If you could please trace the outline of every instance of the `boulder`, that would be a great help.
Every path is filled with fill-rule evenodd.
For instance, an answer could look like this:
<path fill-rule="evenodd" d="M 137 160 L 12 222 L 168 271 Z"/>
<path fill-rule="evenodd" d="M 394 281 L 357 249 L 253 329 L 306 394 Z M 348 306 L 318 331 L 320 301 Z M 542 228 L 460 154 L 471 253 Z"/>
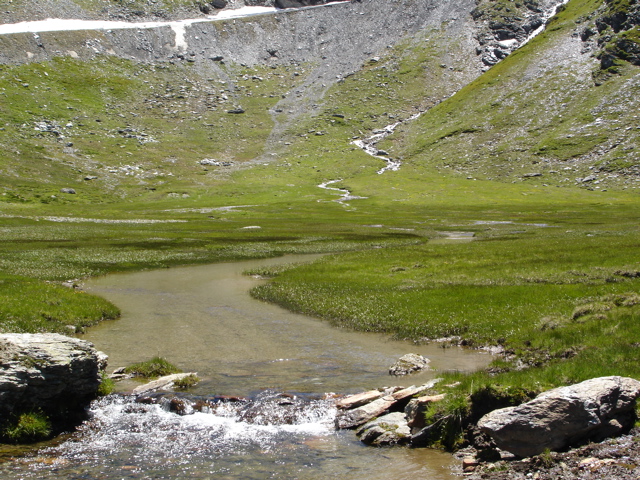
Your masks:
<path fill-rule="evenodd" d="M 57 334 L 0 334 L 0 418 L 30 410 L 39 409 L 53 417 L 64 416 L 72 412 L 83 411 L 84 407 L 95 397 L 101 381 L 101 368 L 106 364 L 105 355 L 95 350 L 92 344 L 86 341 Z"/>
<path fill-rule="evenodd" d="M 389 374 L 397 376 L 405 375 L 428 368 L 430 360 L 420 354 L 410 353 L 400 357 L 396 363 L 389 368 Z"/>
<path fill-rule="evenodd" d="M 631 378 L 612 376 L 588 380 L 575 385 L 553 389 L 541 394 L 531 401 L 518 406 L 494 410 L 480 419 L 478 427 L 490 436 L 499 448 L 522 457 L 537 455 L 548 449 L 557 450 L 587 439 L 600 440 L 613 435 L 622 433 L 632 427 L 635 420 L 635 403 L 640 393 L 640 381 Z"/>
<path fill-rule="evenodd" d="M 404 410 L 407 417 L 408 424 L 412 430 L 413 435 L 417 433 L 426 426 L 425 414 L 430 404 L 436 402 L 443 400 L 445 396 L 443 393 L 439 395 L 427 395 L 411 399 L 408 403 Z"/>
<path fill-rule="evenodd" d="M 409 428 L 404 414 L 400 412 L 395 412 L 383 416 L 367 423 L 358 429 L 356 432 L 362 442 L 368 445 L 380 446 L 398 444 L 408 443 L 411 437 L 410 428 Z"/>

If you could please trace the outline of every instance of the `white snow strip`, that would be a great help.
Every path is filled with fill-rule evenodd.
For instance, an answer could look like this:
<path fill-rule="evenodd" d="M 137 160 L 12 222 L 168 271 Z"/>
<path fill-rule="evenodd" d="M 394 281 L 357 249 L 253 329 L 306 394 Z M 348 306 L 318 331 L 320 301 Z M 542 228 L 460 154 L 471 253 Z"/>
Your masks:
<path fill-rule="evenodd" d="M 217 15 L 204 18 L 175 21 L 155 22 L 136 22 L 66 19 L 59 19 L 51 18 L 39 21 L 28 21 L 11 24 L 0 25 L 0 35 L 31 32 L 35 33 L 61 31 L 96 30 L 137 29 L 146 29 L 170 26 L 176 32 L 177 38 L 184 37 L 184 30 L 186 26 L 198 23 L 239 18 L 268 13 L 274 13 L 278 10 L 274 7 L 246 7 L 221 11 Z"/>

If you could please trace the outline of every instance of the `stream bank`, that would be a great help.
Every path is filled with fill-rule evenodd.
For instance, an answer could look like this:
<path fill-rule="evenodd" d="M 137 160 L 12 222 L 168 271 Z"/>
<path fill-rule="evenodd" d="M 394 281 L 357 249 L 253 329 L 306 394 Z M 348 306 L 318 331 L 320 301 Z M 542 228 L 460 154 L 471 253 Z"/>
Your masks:
<path fill-rule="evenodd" d="M 390 449 L 382 451 L 364 446 L 351 431 L 336 431 L 333 424 L 335 415 L 334 401 L 325 392 L 356 392 L 382 384 L 423 384 L 444 371 L 467 371 L 482 367 L 492 359 L 489 355 L 460 348 L 439 348 L 389 340 L 383 336 L 339 330 L 319 320 L 298 315 L 251 298 L 247 290 L 262 281 L 242 274 L 245 270 L 271 264 L 308 261 L 314 256 L 293 256 L 271 259 L 111 275 L 89 281 L 85 289 L 104 296 L 122 307 L 122 319 L 100 324 L 82 336 L 110 355 L 109 370 L 157 355 L 164 356 L 182 368 L 196 371 L 203 381 L 188 394 L 204 409 L 176 411 L 171 401 L 138 402 L 133 396 L 113 395 L 92 403 L 89 411 L 90 419 L 68 440 L 27 457 L 0 465 L 0 476 L 5 479 L 42 479 L 81 476 L 119 479 L 127 473 L 139 478 L 169 477 L 210 478 L 288 478 L 349 478 L 352 474 L 373 479 L 423 477 L 438 480 L 450 480 L 455 462 L 448 453 L 427 449 Z M 431 358 L 431 370 L 402 379 L 389 377 L 388 368 L 399 356 L 412 350 Z M 230 396 L 245 398 L 237 403 Z"/>

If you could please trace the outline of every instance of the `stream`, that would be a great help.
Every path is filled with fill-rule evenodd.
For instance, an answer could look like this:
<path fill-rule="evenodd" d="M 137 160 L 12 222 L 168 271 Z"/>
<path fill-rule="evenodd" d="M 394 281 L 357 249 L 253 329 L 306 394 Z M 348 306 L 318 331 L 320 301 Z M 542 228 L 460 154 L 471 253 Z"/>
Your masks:
<path fill-rule="evenodd" d="M 370 136 L 360 140 L 355 140 L 352 143 L 369 155 L 382 160 L 386 162 L 386 166 L 377 171 L 378 174 L 382 174 L 388 171 L 398 171 L 401 165 L 401 161 L 392 159 L 387 152 L 378 149 L 377 144 L 393 133 L 399 125 L 412 121 L 420 117 L 425 112 L 419 112 L 404 120 L 400 120 L 381 129 L 375 130 L 373 132 Z"/>
<path fill-rule="evenodd" d="M 305 255 L 253 261 L 178 268 L 112 275 L 88 281 L 85 290 L 108 298 L 122 309 L 122 318 L 93 327 L 82 337 L 110 356 L 109 371 L 159 354 L 186 371 L 196 371 L 203 381 L 177 401 L 166 395 L 157 395 L 153 402 L 139 403 L 131 395 L 112 395 L 91 403 L 89 419 L 74 434 L 31 455 L 0 464 L 0 479 L 157 479 L 162 478 L 233 479 L 420 478 L 443 480 L 456 478 L 451 471 L 453 459 L 446 453 L 430 449 L 374 448 L 363 446 L 352 431 L 336 431 L 333 426 L 335 410 L 327 392 L 352 393 L 387 385 L 422 384 L 446 370 L 474 370 L 489 363 L 491 356 L 468 350 L 394 341 L 380 335 L 350 332 L 251 298 L 248 289 L 265 281 L 241 274 L 244 270 L 258 266 L 311 260 L 319 256 Z M 389 377 L 387 370 L 399 356 L 412 351 L 430 357 L 433 370 L 405 378 Z M 129 392 L 137 383 L 122 383 L 118 389 Z"/>

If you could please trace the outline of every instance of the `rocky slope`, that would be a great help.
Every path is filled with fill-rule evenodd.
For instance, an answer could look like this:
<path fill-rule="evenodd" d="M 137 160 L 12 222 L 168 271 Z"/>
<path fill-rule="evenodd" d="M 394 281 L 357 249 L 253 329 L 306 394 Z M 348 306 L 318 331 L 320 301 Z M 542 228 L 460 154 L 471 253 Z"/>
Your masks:
<path fill-rule="evenodd" d="M 640 429 L 635 428 L 629 434 L 603 441 L 599 443 L 590 443 L 581 447 L 562 452 L 553 452 L 521 460 L 517 459 L 504 460 L 486 463 L 474 468 L 473 472 L 467 471 L 464 477 L 472 480 L 486 479 L 497 480 L 521 480 L 534 478 L 540 480 L 572 479 L 579 480 L 597 480 L 605 478 L 620 480 L 636 480 L 640 474 L 640 456 L 639 441 Z M 461 451 L 457 455 L 461 458 L 470 452 Z"/>
<path fill-rule="evenodd" d="M 499 64 L 476 82 L 469 85 L 454 98 L 425 115 L 402 131 L 395 138 L 395 154 L 409 158 L 417 164 L 467 177 L 530 183 L 540 187 L 576 185 L 591 189 L 637 188 L 640 173 L 638 152 L 639 132 L 637 91 L 640 77 L 632 52 L 638 45 L 630 40 L 637 32 L 633 11 L 626 16 L 625 30 L 617 34 L 607 22 L 616 1 L 600 6 L 598 1 L 582 4 L 572 2 L 555 18 L 545 33 Z M 624 37 L 627 52 L 618 52 L 612 68 L 604 68 Z M 388 143 L 381 148 L 394 150 Z"/>
<path fill-rule="evenodd" d="M 386 125 L 374 110 L 386 109 L 385 115 L 402 117 L 409 101 L 426 108 L 447 98 L 517 47 L 553 12 L 557 0 L 546 0 L 506 6 L 492 0 L 445 2 L 426 0 L 339 2 L 319 8 L 291 10 L 239 19 L 144 29 L 120 29 L 92 31 L 25 33 L 0 36 L 0 62 L 18 70 L 4 70 L 11 92 L 5 88 L 4 95 L 16 101 L 8 109 L 22 109 L 26 92 L 38 109 L 27 108 L 5 124 L 11 134 L 4 150 L 25 152 L 13 140 L 20 134 L 57 162 L 52 178 L 69 176 L 65 164 L 84 173 L 83 178 L 98 177 L 101 188 L 127 183 L 118 172 L 129 165 L 120 155 L 101 157 L 107 151 L 85 147 L 87 133 L 110 143 L 114 133 L 137 139 L 149 154 L 149 162 L 141 151 L 135 154 L 139 162 L 133 167 L 148 171 L 152 163 L 157 165 L 150 143 L 157 142 L 166 147 L 164 152 L 180 164 L 206 158 L 205 150 L 229 166 L 256 157 L 260 163 L 287 152 L 286 145 L 303 117 L 308 118 L 327 108 L 340 109 L 334 93 L 372 98 L 378 93 L 348 91 L 340 84 L 349 77 L 361 83 L 366 69 L 393 80 L 379 84 L 393 101 L 384 107 L 365 102 L 366 107 L 353 115 L 358 118 L 375 117 L 374 128 Z M 38 70 L 46 63 L 63 60 L 77 66 L 76 78 L 88 77 L 84 84 L 93 87 L 91 77 L 96 70 L 118 85 L 109 89 L 122 92 L 122 97 L 90 112 L 87 102 L 67 107 L 88 113 L 83 117 L 100 116 L 101 124 L 79 137 L 63 131 L 63 126 L 83 123 L 78 115 L 49 115 L 43 107 L 53 102 L 45 92 L 60 86 L 59 93 L 69 88 L 33 70 L 30 80 L 13 84 L 12 79 L 23 79 L 24 65 L 32 65 Z M 5 21 L 57 16 L 62 17 L 125 19 L 181 18 L 191 16 L 205 20 L 205 15 L 187 2 L 148 3 L 68 2 L 14 2 L 5 12 Z M 190 137 L 209 136 L 212 142 L 198 146 L 203 155 L 184 159 L 184 148 L 171 149 L 174 142 L 163 141 L 182 110 L 182 121 L 199 123 L 188 128 L 202 132 Z M 207 125 L 224 125 L 226 111 L 244 111 L 246 119 L 234 135 L 255 142 L 250 153 L 221 150 L 229 140 L 229 131 L 210 135 Z M 257 98 L 247 99 L 255 82 L 278 82 L 267 94 L 259 109 L 268 108 L 269 115 L 246 107 Z M 150 108 L 172 115 L 165 126 L 150 128 Z M 46 134 L 29 135 L 24 129 L 34 125 L 36 131 L 56 134 L 56 146 Z M 113 59 L 123 59 L 119 75 L 105 67 Z M 407 71 L 411 71 L 416 94 L 407 98 Z M 245 126 L 264 125 L 260 138 L 243 130 Z M 125 103 L 136 121 L 121 122 Z M 97 83 L 93 93 L 98 104 L 106 97 Z M 19 176 L 21 171 L 10 157 L 7 171 Z M 95 165 L 111 164 L 107 171 L 97 171 Z M 414 156 L 414 152 L 399 150 L 397 156 Z M 226 9 L 245 5 L 241 2 L 229 2 Z M 144 89 L 131 84 L 144 77 Z M 163 174 L 184 175 L 184 171 L 171 170 Z M 249 6 L 268 2 L 245 2 Z M 216 89 L 218 81 L 227 88 Z M 70 93 L 77 98 L 84 94 Z"/>
<path fill-rule="evenodd" d="M 283 69 L 291 76 L 270 92 L 269 118 L 251 116 L 250 124 L 273 123 L 261 138 L 259 162 L 268 161 L 273 154 L 286 154 L 287 132 L 304 117 L 315 115 L 319 105 L 342 107 L 327 95 L 330 89 L 347 91 L 339 85 L 348 77 L 359 78 L 369 61 L 400 85 L 408 66 L 398 65 L 398 58 L 412 52 L 440 50 L 423 67 L 432 77 L 422 80 L 423 111 L 468 85 L 456 98 L 399 131 L 379 147 L 423 167 L 470 177 L 551 185 L 578 185 L 587 188 L 637 188 L 638 163 L 637 96 L 637 5 L 620 13 L 619 1 L 571 3 L 550 28 L 546 38 L 500 68 L 509 70 L 492 69 L 476 84 L 469 83 L 505 57 L 540 29 L 559 3 L 555 0 L 516 2 L 497 0 L 442 2 L 425 0 L 389 1 L 365 0 L 231 20 L 147 29 L 28 33 L 0 36 L 0 63 L 8 65 L 39 64 L 63 57 L 87 65 L 108 57 L 164 69 L 178 81 L 186 65 L 192 103 L 208 104 L 213 95 L 220 96 L 204 79 L 226 83 L 229 111 L 240 105 L 247 78 L 262 82 L 265 67 L 282 80 Z M 67 0 L 63 2 L 15 2 L 0 9 L 5 22 L 53 16 L 82 18 L 135 19 L 163 19 L 191 17 L 207 20 L 199 5 L 188 2 L 144 3 L 84 2 Z M 156 90 L 147 97 L 137 88 L 135 101 L 149 105 L 166 103 Z M 403 115 L 402 88 L 397 87 L 393 93 L 399 96 L 386 113 Z M 272 3 L 261 1 L 228 2 L 224 9 Z M 43 118 L 35 111 L 30 122 L 72 123 L 68 120 Z M 459 118 L 444 111 L 448 107 L 467 114 Z M 227 163 L 248 159 L 222 154 Z M 445 70 L 436 76 L 429 71 L 438 65 Z M 208 119 L 205 124 L 216 125 L 219 115 Z M 97 154 L 91 160 L 104 161 Z M 356 115 L 367 116 L 363 109 Z"/>

